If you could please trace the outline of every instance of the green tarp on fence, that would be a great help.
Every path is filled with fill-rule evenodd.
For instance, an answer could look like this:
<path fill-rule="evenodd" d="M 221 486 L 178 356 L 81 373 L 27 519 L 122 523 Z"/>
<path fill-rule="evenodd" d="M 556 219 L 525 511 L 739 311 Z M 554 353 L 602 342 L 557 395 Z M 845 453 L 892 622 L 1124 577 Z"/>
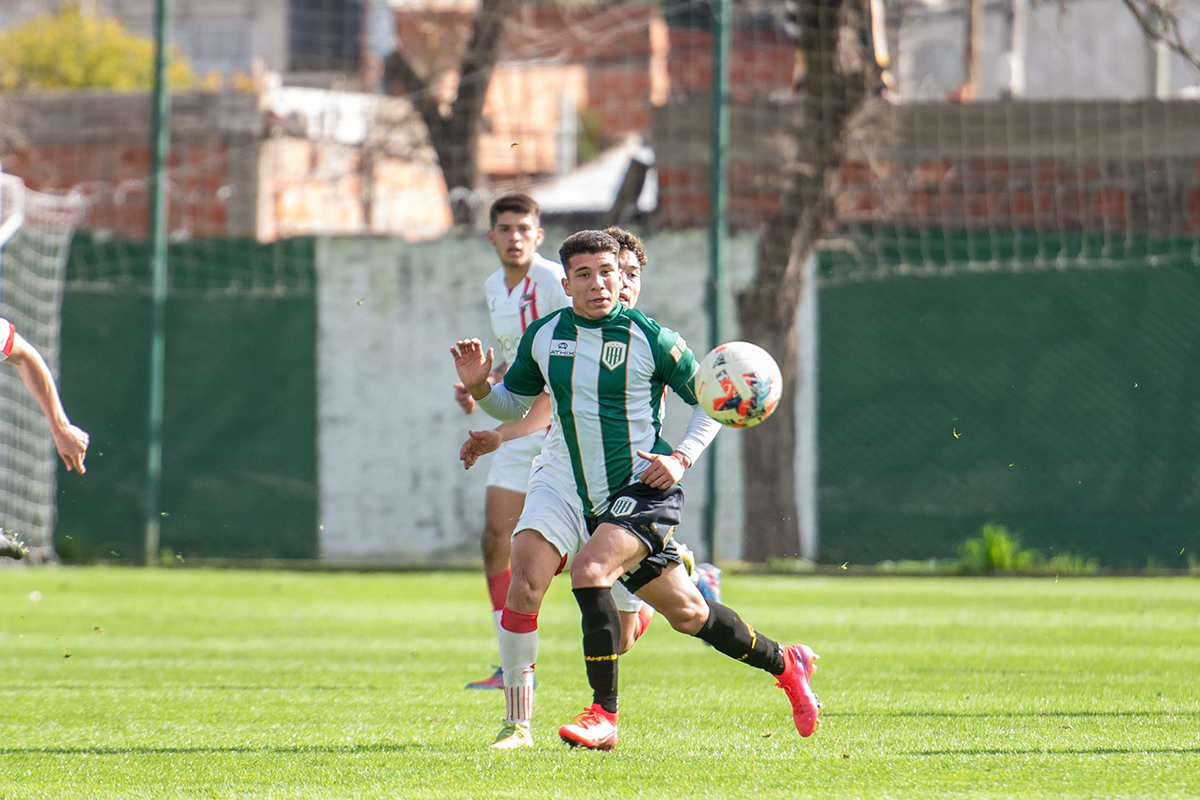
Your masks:
<path fill-rule="evenodd" d="M 316 327 L 310 240 L 270 245 L 246 241 L 180 243 L 171 247 L 171 262 L 193 267 L 187 288 L 174 288 L 168 298 L 161 535 L 163 549 L 187 558 L 316 558 L 315 353 Z M 150 303 L 144 271 L 149 258 L 143 243 L 95 241 L 83 235 L 74 242 L 63 309 L 61 384 L 65 405 L 75 421 L 90 432 L 89 471 L 83 478 L 60 470 L 56 546 L 62 557 L 141 562 L 146 461 Z M 286 287 L 268 274 L 283 253 L 292 272 L 308 270 L 307 282 L 292 280 Z M 126 274 L 97 278 L 95 264 L 131 265 Z M 257 288 L 245 276 L 263 273 Z M 71 280 L 81 273 L 90 275 L 87 284 Z"/>
<path fill-rule="evenodd" d="M 1100 269 L 1075 260 L 1071 268 L 962 272 L 943 277 L 896 277 L 826 286 L 820 293 L 819 436 L 820 560 L 828 563 L 953 557 L 961 541 L 978 533 L 983 522 L 1001 523 L 1048 557 L 1066 551 L 1096 558 L 1110 567 L 1183 566 L 1200 554 L 1200 271 L 1183 256 L 1156 268 L 1137 260 Z M 822 273 L 846 275 L 855 268 L 837 254 L 823 254 Z M 953 252 L 953 245 L 939 241 L 934 251 Z"/>

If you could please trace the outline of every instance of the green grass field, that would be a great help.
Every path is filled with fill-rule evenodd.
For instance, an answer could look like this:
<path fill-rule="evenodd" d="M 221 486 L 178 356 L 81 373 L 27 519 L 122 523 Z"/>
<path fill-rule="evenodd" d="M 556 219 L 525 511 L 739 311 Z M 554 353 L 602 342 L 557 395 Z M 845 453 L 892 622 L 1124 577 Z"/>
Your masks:
<path fill-rule="evenodd" d="M 785 697 L 766 674 L 739 665 L 657 621 L 631 654 L 622 659 L 622 742 L 610 753 L 570 750 L 554 732 L 589 701 L 580 654 L 578 615 L 565 580 L 556 581 L 543 610 L 534 750 L 503 754 L 487 749 L 504 711 L 501 693 L 462 690 L 498 659 L 481 576 L 472 573 L 350 574 L 88 568 L 0 571 L 0 797 L 209 796 L 595 797 L 894 796 L 1200 796 L 1200 582 L 1195 579 L 979 579 L 725 576 L 725 600 L 768 636 L 811 644 L 823 656 L 814 684 L 825 705 L 823 726 L 810 741 L 796 736 Z"/>

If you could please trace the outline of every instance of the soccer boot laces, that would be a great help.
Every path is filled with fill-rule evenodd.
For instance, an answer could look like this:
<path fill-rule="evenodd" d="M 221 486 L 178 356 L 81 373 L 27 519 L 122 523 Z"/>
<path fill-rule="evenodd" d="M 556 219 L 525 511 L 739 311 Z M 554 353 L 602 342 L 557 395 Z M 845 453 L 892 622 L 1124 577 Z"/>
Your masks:
<path fill-rule="evenodd" d="M 562 726 L 559 731 L 560 738 L 570 746 L 601 750 L 611 750 L 617 743 L 617 715 L 606 712 L 598 705 L 594 704 L 576 716 L 572 722 Z"/>

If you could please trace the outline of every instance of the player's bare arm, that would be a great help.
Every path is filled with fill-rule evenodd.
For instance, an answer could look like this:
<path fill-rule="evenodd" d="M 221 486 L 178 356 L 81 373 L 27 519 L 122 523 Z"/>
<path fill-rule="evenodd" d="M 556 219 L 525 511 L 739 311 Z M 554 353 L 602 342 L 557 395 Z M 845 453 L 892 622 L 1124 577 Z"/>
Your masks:
<path fill-rule="evenodd" d="M 464 465 L 464 469 L 470 469 L 477 461 L 479 457 L 496 450 L 505 442 L 531 434 L 548 426 L 551 420 L 551 413 L 548 394 L 544 392 L 535 399 L 527 415 L 522 420 L 512 423 L 504 423 L 493 429 L 480 431 L 470 430 L 468 439 L 461 446 L 459 456 Z"/>
<path fill-rule="evenodd" d="M 51 373 L 41 356 L 19 333 L 14 333 L 14 342 L 6 362 L 16 368 L 23 382 L 42 410 L 49 423 L 56 448 L 67 469 L 81 473 L 86 471 L 84 461 L 89 441 L 89 434 L 71 423 L 65 412 Z"/>
<path fill-rule="evenodd" d="M 478 400 L 490 394 L 491 388 L 488 378 L 492 368 L 494 353 L 492 347 L 484 351 L 481 341 L 477 339 L 458 340 L 450 350 L 455 362 L 455 367 L 461 382 L 465 386 L 473 400 Z"/>

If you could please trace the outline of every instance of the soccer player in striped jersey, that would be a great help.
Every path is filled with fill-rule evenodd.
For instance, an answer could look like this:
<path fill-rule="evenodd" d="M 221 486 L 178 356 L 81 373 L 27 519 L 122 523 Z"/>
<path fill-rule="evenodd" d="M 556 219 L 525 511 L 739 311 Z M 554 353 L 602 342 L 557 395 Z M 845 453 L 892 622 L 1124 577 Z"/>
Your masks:
<path fill-rule="evenodd" d="M 494 745 L 500 750 L 530 745 L 529 724 L 532 713 L 533 688 L 532 671 L 536 660 L 538 639 L 536 621 L 543 595 L 553 577 L 564 568 L 583 543 L 582 536 L 575 539 L 550 537 L 546 542 L 560 557 L 557 568 L 551 569 L 551 559 L 544 560 L 545 570 L 522 563 L 521 553 L 529 547 L 519 547 L 512 560 L 517 577 L 513 590 L 515 597 L 507 605 L 507 618 L 502 612 L 501 631 L 502 675 L 507 674 L 512 687 L 506 690 L 507 719 Z M 548 395 L 543 393 L 534 400 L 527 416 L 512 423 L 504 423 L 489 431 L 472 431 L 460 450 L 460 458 L 469 470 L 483 454 L 495 451 L 504 442 L 546 429 L 552 422 Z M 620 653 L 627 652 L 644 632 L 655 611 L 618 584 L 613 588 L 614 600 L 619 612 L 621 630 Z M 620 264 L 624 281 L 618 297 L 622 305 L 632 309 L 640 294 L 640 273 L 645 261 L 644 247 L 637 237 L 622 230 L 618 240 L 621 245 Z M 506 639 L 518 635 L 525 646 L 524 660 L 519 663 L 510 660 L 519 651 L 504 646 Z M 536 530 L 527 530 L 517 534 L 523 540 L 542 538 Z M 519 726 L 514 721 L 514 717 L 523 721 Z M 506 626 L 520 630 L 505 631 Z"/>
<path fill-rule="evenodd" d="M 505 749 L 532 744 L 529 727 L 536 642 L 521 638 L 527 627 L 536 628 L 536 609 L 549 582 L 529 579 L 553 571 L 561 562 L 556 540 L 569 547 L 583 541 L 571 566 L 573 592 L 581 611 L 586 671 L 594 703 L 558 733 L 569 744 L 609 750 L 617 741 L 617 663 L 620 635 L 619 616 L 611 590 L 616 580 L 658 609 L 676 629 L 698 637 L 722 653 L 773 674 L 792 704 L 794 723 L 803 737 L 813 734 L 820 708 L 809 682 L 816 657 L 804 644 L 784 647 L 750 627 L 731 609 L 704 599 L 682 570 L 672 536 L 680 520 L 683 498 L 678 482 L 720 427 L 697 408 L 681 441 L 674 449 L 661 438 L 662 402 L 668 386 L 694 407 L 695 357 L 680 336 L 636 311 L 624 309 L 618 302 L 622 281 L 617 263 L 619 244 L 601 231 L 582 231 L 567 238 L 559 252 L 567 273 L 564 285 L 573 305 L 529 327 L 502 384 L 487 383 L 493 355 L 476 339 L 458 341 L 452 350 L 460 380 L 483 410 L 504 422 L 520 419 L 545 387 L 549 390 L 555 422 L 543 453 L 536 462 L 513 547 L 514 572 L 500 645 L 513 651 L 507 662 L 528 664 L 516 677 L 505 672 L 506 696 L 513 690 L 518 703 L 510 701 L 507 725 L 493 745 Z M 533 598 L 534 614 L 518 607 Z"/>
<path fill-rule="evenodd" d="M 460 457 L 466 469 L 472 468 L 481 456 L 494 451 L 505 442 L 549 427 L 553 423 L 547 394 L 540 395 L 524 418 L 514 423 L 503 423 L 490 430 L 472 430 L 460 449 Z M 642 272 L 648 262 L 644 244 L 638 236 L 617 226 L 611 226 L 604 231 L 617 240 L 620 247 L 618 261 L 623 281 L 618 297 L 620 304 L 629 309 L 635 308 L 640 297 Z M 627 652 L 644 632 L 653 615 L 653 607 L 637 602 L 630 604 L 621 586 L 616 585 L 617 599 L 621 620 L 621 654 Z M 680 542 L 676 542 L 690 577 L 705 598 L 720 602 L 719 568 L 711 564 L 696 564 L 690 550 Z"/>
<path fill-rule="evenodd" d="M 60 457 L 69 471 L 85 472 L 84 461 L 89 441 L 87 433 L 71 423 L 65 412 L 50 370 L 37 350 L 16 331 L 15 324 L 0 318 L 0 352 L 5 363 L 16 368 L 22 381 L 41 409 L 49 424 L 51 434 Z M 22 558 L 26 551 L 24 545 L 0 530 L 0 557 Z"/>
<path fill-rule="evenodd" d="M 522 333 L 537 319 L 567 305 L 569 300 L 562 287 L 563 271 L 560 265 L 539 255 L 537 250 L 544 240 L 544 231 L 540 226 L 540 206 L 528 194 L 512 193 L 499 196 L 490 207 L 487 240 L 497 253 L 501 267 L 489 276 L 484 285 L 492 328 L 504 360 L 492 370 L 488 381 L 498 382 L 514 358 Z M 546 431 L 542 429 L 505 443 L 492 458 L 487 481 L 484 525 L 480 540 L 494 624 L 499 636 L 501 615 L 511 575 L 509 563 L 513 528 L 523 508 L 532 460 L 541 450 Z M 466 684 L 469 689 L 503 689 L 502 672 L 498 667 L 488 678 Z M 455 397 L 465 413 L 473 412 L 476 404 L 462 384 L 455 384 Z"/>

